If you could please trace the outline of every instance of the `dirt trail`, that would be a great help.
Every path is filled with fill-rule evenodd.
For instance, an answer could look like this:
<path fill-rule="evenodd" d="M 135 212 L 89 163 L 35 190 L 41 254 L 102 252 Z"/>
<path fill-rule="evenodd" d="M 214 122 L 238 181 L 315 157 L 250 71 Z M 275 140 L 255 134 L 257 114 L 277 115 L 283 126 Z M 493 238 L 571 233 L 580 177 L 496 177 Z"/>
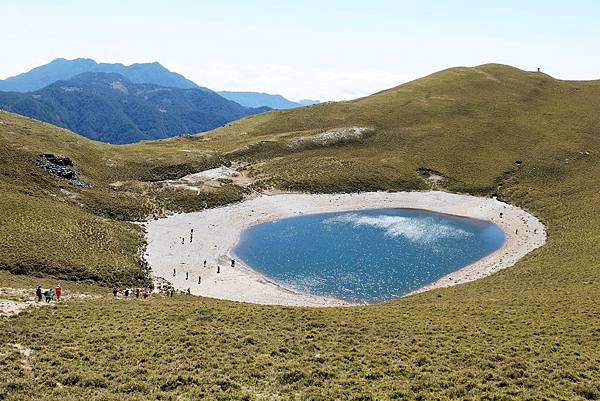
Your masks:
<path fill-rule="evenodd" d="M 40 303 L 35 301 L 34 293 L 35 289 L 13 288 L 5 287 L 7 288 L 0 288 L 0 316 L 13 316 L 21 313 L 31 307 L 41 307 L 50 306 L 77 299 L 82 299 L 99 298 L 99 296 L 82 293 L 72 293 L 62 294 L 60 302 L 55 299 L 49 304 L 45 303 L 43 299 Z"/>

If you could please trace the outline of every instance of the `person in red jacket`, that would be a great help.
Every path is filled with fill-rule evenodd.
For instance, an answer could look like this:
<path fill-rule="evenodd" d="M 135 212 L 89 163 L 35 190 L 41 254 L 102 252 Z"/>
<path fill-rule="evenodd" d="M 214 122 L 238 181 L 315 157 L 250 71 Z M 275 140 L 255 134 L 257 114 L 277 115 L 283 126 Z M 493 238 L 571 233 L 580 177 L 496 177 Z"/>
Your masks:
<path fill-rule="evenodd" d="M 58 302 L 59 300 L 60 302 L 61 293 L 62 295 L 62 290 L 59 284 L 55 289 L 55 294 Z"/>

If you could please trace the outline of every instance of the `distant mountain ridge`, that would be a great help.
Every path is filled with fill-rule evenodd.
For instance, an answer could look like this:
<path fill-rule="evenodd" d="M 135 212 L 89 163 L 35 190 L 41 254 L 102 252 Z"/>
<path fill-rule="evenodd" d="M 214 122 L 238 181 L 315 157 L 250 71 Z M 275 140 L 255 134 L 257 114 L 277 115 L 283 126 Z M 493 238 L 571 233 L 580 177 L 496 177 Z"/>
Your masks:
<path fill-rule="evenodd" d="M 88 72 L 115 73 L 122 75 L 133 83 L 149 84 L 186 89 L 198 89 L 213 92 L 209 89 L 198 85 L 182 75 L 169 70 L 157 62 L 147 63 L 135 63 L 128 66 L 120 63 L 99 63 L 92 59 L 86 58 L 79 58 L 71 60 L 58 58 L 49 63 L 36 67 L 29 71 L 0 81 L 0 91 L 29 92 L 36 91 L 61 80 L 68 80 L 80 74 Z M 227 91 L 216 92 L 216 93 L 245 107 L 268 107 L 272 109 L 288 109 L 320 103 L 318 100 L 303 100 L 296 102 L 287 99 L 280 95 L 255 92 Z"/>
<path fill-rule="evenodd" d="M 265 106 L 274 109 L 288 109 L 320 103 L 318 100 L 303 100 L 299 102 L 291 101 L 280 95 L 255 92 L 220 91 L 219 90 L 218 94 L 228 99 L 247 107 L 258 107 Z"/>
<path fill-rule="evenodd" d="M 81 73 L 90 72 L 118 73 L 134 83 L 143 83 L 187 89 L 201 89 L 207 91 L 211 90 L 199 86 L 178 73 L 172 72 L 157 62 L 149 63 L 138 63 L 127 66 L 120 63 L 98 63 L 92 59 L 82 58 L 71 60 L 59 58 L 47 64 L 35 68 L 29 71 L 0 81 L 0 91 L 30 92 L 43 88 L 60 80 L 68 80 Z"/>
<path fill-rule="evenodd" d="M 75 76 L 68 80 L 61 80 L 39 90 L 27 93 L 11 92 L 0 92 L 0 108 L 40 120 L 75 131 L 91 139 L 117 144 L 130 143 L 142 140 L 161 139 L 188 133 L 196 133 L 210 130 L 242 117 L 270 110 L 269 108 L 248 108 L 226 99 L 211 91 L 199 88 L 181 88 L 135 83 L 120 74 L 110 73 L 87 72 Z"/>
<path fill-rule="evenodd" d="M 321 103 L 321 101 L 320 100 L 308 99 L 303 99 L 296 102 L 303 106 L 306 106 L 313 105 Z"/>

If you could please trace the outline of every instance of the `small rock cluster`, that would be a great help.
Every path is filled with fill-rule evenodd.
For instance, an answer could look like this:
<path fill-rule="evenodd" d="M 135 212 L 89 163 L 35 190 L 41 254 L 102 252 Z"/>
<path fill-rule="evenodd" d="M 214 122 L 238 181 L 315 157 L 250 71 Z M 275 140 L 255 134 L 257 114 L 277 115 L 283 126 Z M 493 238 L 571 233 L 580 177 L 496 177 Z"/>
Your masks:
<path fill-rule="evenodd" d="M 372 128 L 362 127 L 353 127 L 349 128 L 343 128 L 326 131 L 316 135 L 295 138 L 288 141 L 288 148 L 295 149 L 304 145 L 315 145 L 326 146 L 348 141 L 360 139 L 373 130 Z"/>
<path fill-rule="evenodd" d="M 77 187 L 86 188 L 91 186 L 79 179 L 77 175 L 80 171 L 79 166 L 73 162 L 70 158 L 57 156 L 53 154 L 42 154 L 40 164 L 48 173 L 56 177 L 67 180 Z"/>

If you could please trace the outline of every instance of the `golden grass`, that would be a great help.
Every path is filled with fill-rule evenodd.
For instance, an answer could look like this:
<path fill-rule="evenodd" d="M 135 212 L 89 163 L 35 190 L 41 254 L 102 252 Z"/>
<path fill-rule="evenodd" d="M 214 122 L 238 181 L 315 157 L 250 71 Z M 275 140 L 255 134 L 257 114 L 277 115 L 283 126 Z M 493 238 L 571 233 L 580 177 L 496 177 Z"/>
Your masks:
<path fill-rule="evenodd" d="M 252 116 L 202 136 L 118 147 L 94 143 L 43 124 L 2 113 L 0 117 L 2 193 L 8 201 L 0 203 L 3 224 L 0 228 L 3 266 L 10 269 L 19 260 L 48 260 L 54 274 L 79 278 L 87 271 L 102 271 L 107 282 L 136 278 L 133 255 L 141 242 L 138 231 L 124 221 L 128 216 L 149 214 L 163 210 L 192 210 L 204 205 L 189 194 L 173 196 L 147 181 L 175 177 L 230 161 L 246 161 L 258 186 L 305 190 L 314 192 L 375 190 L 424 189 L 430 185 L 419 173 L 423 168 L 438 172 L 448 179 L 441 185 L 448 190 L 498 196 L 539 216 L 548 226 L 548 242 L 509 269 L 476 282 L 421 294 L 381 305 L 335 309 L 309 309 L 259 306 L 184 296 L 127 302 L 106 296 L 95 301 L 72 301 L 56 307 L 34 309 L 17 317 L 0 319 L 0 399 L 15 400 L 49 397 L 72 399 L 190 400 L 194 399 L 405 400 L 589 400 L 600 399 L 600 312 L 600 229 L 598 178 L 600 174 L 600 82 L 561 82 L 545 75 L 497 65 L 452 69 L 358 100 Z M 81 190 L 47 176 L 30 162 L 37 154 L 47 152 L 67 155 L 82 165 L 82 176 L 95 187 Z M 285 145 L 288 139 L 352 125 L 374 127 L 374 133 L 361 141 L 320 148 L 291 149 Z M 45 223 L 60 215 L 56 242 L 35 244 L 35 251 L 16 246 L 12 234 L 31 235 L 37 243 L 47 232 L 17 216 L 31 216 Z M 91 249 L 104 249 L 106 260 L 133 260 L 110 270 L 77 241 L 78 236 L 88 237 Z M 2 286 L 34 286 L 36 279 L 0 274 Z M 226 185 L 214 204 L 239 199 L 243 190 Z M 34 349 L 25 361 L 12 342 Z M 68 258 L 79 262 L 69 270 L 55 269 Z M 109 186 L 114 180 L 127 183 L 116 192 Z M 77 201 L 66 197 L 61 188 L 77 194 Z"/>

